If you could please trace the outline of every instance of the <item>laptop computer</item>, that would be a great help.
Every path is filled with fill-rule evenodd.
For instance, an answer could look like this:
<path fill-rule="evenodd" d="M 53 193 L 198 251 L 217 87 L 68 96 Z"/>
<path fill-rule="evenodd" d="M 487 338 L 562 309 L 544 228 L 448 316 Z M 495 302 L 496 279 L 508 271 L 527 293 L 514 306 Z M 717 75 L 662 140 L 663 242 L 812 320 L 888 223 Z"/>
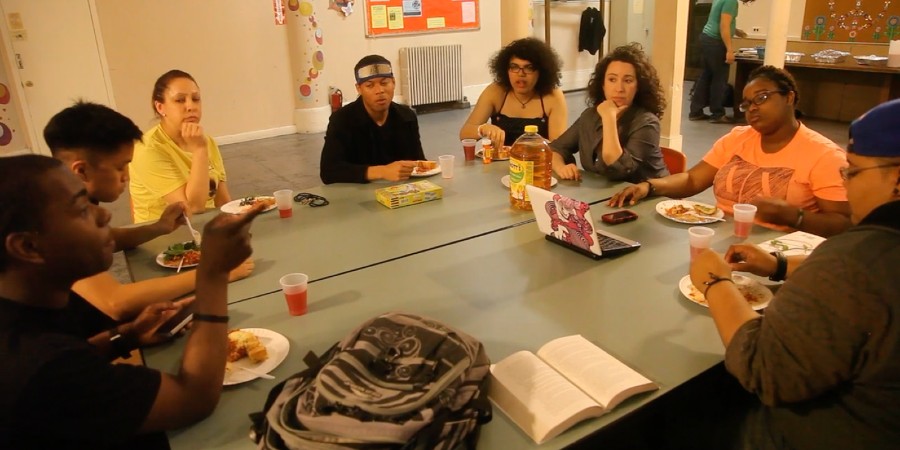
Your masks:
<path fill-rule="evenodd" d="M 533 186 L 529 185 L 526 188 L 539 229 L 544 234 L 546 239 L 594 259 L 619 255 L 633 251 L 640 247 L 641 243 L 596 228 L 590 212 L 590 205 L 583 202 Z"/>

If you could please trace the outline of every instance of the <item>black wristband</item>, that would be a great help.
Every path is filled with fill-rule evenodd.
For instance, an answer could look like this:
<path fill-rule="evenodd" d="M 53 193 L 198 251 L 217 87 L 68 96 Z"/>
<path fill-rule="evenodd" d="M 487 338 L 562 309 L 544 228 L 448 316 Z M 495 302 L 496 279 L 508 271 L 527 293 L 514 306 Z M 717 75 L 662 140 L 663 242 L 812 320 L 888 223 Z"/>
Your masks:
<path fill-rule="evenodd" d="M 113 355 L 118 357 L 125 358 L 130 357 L 132 350 L 136 348 L 136 344 L 135 346 L 128 337 L 119 331 L 119 327 L 117 326 L 109 330 L 109 344 Z"/>
<path fill-rule="evenodd" d="M 770 252 L 771 255 L 775 256 L 776 260 L 776 268 L 775 272 L 768 277 L 772 281 L 784 281 L 786 276 L 787 270 L 788 265 L 786 256 L 780 251 Z"/>
<path fill-rule="evenodd" d="M 229 316 L 205 314 L 193 313 L 193 321 L 198 321 L 216 323 L 228 323 L 229 320 Z"/>
<path fill-rule="evenodd" d="M 645 180 L 644 183 L 646 183 L 648 186 L 648 192 L 647 197 L 649 197 L 655 195 L 655 189 L 651 182 L 649 180 Z"/>
<path fill-rule="evenodd" d="M 711 287 L 718 283 L 723 282 L 730 282 L 734 284 L 733 279 L 728 277 L 721 277 L 709 271 L 710 280 L 702 283 L 706 286 L 703 293 L 705 298 Z"/>

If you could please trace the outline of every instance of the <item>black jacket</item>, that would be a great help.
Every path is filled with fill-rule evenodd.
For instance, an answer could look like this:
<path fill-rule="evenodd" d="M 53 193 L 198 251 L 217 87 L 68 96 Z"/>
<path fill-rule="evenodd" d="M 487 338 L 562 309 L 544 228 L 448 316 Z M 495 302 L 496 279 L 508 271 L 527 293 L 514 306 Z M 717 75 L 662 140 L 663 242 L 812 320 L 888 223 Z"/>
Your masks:
<path fill-rule="evenodd" d="M 344 182 L 357 183 L 366 183 L 366 173 L 369 166 L 384 165 L 401 160 L 424 160 L 425 156 L 421 145 L 416 113 L 409 107 L 392 102 L 388 114 L 388 120 L 380 127 L 370 118 L 360 97 L 355 102 L 348 104 L 334 113 L 330 118 L 326 133 L 320 164 L 320 177 L 325 184 Z"/>
<path fill-rule="evenodd" d="M 601 12 L 597 9 L 589 6 L 582 14 L 580 25 L 578 51 L 587 51 L 592 55 L 597 53 L 601 46 L 602 41 L 606 33 Z"/>

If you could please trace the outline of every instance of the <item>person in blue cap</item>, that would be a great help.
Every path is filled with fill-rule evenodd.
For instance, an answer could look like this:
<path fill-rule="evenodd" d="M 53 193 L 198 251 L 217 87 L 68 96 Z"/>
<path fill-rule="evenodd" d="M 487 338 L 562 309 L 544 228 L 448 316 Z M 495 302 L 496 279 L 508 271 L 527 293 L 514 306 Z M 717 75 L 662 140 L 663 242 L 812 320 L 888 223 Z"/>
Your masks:
<path fill-rule="evenodd" d="M 361 59 L 354 69 L 358 99 L 336 111 L 330 118 L 325 137 L 325 142 L 320 161 L 320 177 L 325 184 L 340 183 L 363 183 L 380 179 L 395 181 L 408 179 L 416 166 L 416 161 L 425 159 L 421 143 L 416 113 L 409 107 L 393 102 L 395 83 L 391 63 L 381 55 L 370 55 Z"/>
<path fill-rule="evenodd" d="M 839 169 L 848 193 L 853 227 L 824 241 L 808 257 L 792 259 L 745 244 L 732 246 L 724 257 L 707 250 L 694 259 L 690 271 L 693 284 L 706 296 L 716 326 L 726 348 L 725 366 L 746 390 L 756 394 L 763 403 L 748 416 L 742 436 L 744 447 L 757 449 L 776 448 L 852 448 L 867 449 L 898 448 L 900 441 L 900 313 L 900 114 L 900 98 L 875 107 L 851 124 L 846 167 Z M 763 315 L 754 312 L 731 280 L 732 270 L 746 271 L 778 281 L 786 279 Z"/>

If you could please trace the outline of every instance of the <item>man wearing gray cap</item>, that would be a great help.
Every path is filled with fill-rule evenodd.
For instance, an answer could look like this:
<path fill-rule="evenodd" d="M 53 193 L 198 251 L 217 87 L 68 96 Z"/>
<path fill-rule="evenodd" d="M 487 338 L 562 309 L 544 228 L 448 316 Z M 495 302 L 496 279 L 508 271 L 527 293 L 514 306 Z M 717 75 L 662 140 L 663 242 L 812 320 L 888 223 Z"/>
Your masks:
<path fill-rule="evenodd" d="M 693 284 L 705 294 L 716 326 L 726 348 L 725 367 L 746 389 L 758 396 L 763 403 L 748 418 L 742 443 L 749 448 L 851 448 L 868 449 L 900 447 L 900 269 L 900 100 L 894 100 L 875 107 L 851 124 L 847 159 L 850 165 L 841 169 L 855 226 L 823 242 L 808 257 L 793 259 L 746 244 L 731 246 L 724 259 L 712 251 L 705 251 L 690 265 Z M 762 316 L 753 311 L 731 280 L 731 269 L 750 272 L 778 281 L 787 278 Z"/>
<path fill-rule="evenodd" d="M 410 108 L 392 101 L 395 87 L 395 82 L 390 61 L 379 55 L 370 55 L 361 59 L 354 68 L 358 97 L 356 101 L 341 108 L 331 116 L 326 133 L 324 146 L 321 157 L 320 176 L 325 184 L 345 182 L 362 183 L 380 179 L 395 181 L 408 179 L 416 165 L 416 161 L 425 159 L 420 140 L 417 117 Z"/>

